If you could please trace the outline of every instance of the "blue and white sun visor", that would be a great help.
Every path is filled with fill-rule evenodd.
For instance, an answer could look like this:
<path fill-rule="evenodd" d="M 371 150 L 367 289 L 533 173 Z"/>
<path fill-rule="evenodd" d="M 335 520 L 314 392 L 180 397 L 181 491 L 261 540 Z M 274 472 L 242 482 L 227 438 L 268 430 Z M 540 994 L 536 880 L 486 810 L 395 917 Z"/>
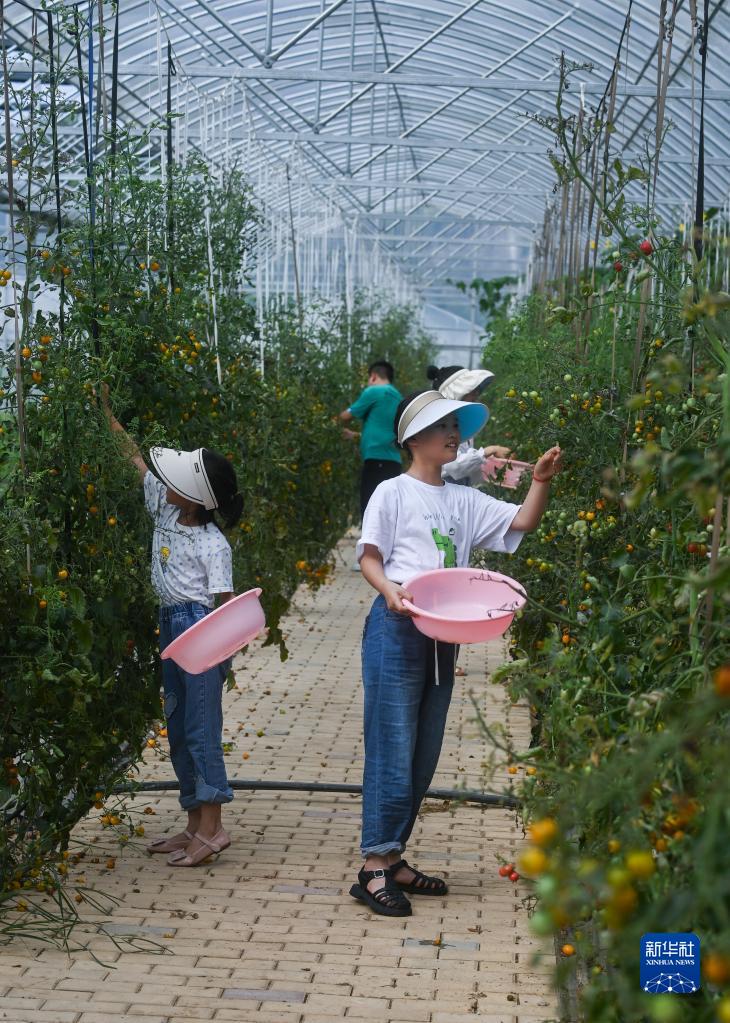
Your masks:
<path fill-rule="evenodd" d="M 425 391 L 414 398 L 408 405 L 401 416 L 398 427 L 398 441 L 401 445 L 416 434 L 453 414 L 457 417 L 461 439 L 465 440 L 474 436 L 483 428 L 489 417 L 489 411 L 483 404 L 446 399 L 437 391 Z"/>

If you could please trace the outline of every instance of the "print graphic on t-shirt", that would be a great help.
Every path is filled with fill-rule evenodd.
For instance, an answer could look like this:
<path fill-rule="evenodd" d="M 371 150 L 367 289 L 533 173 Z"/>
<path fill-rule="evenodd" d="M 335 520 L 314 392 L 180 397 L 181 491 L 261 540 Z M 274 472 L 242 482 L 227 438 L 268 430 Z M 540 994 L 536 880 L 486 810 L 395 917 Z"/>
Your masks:
<path fill-rule="evenodd" d="M 431 532 L 435 543 L 438 550 L 444 552 L 444 568 L 453 568 L 457 567 L 457 549 L 451 537 L 443 536 L 437 528 L 432 528 Z"/>

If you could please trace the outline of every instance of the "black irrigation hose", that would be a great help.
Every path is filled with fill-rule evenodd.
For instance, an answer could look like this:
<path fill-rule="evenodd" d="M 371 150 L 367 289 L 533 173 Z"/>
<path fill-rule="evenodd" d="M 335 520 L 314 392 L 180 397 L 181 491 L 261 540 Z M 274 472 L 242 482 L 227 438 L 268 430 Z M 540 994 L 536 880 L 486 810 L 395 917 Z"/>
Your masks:
<path fill-rule="evenodd" d="M 362 786 L 353 784 L 308 782 L 229 779 L 229 786 L 235 790 L 253 791 L 257 790 L 268 791 L 320 792 L 354 794 L 362 794 Z M 516 796 L 452 789 L 429 789 L 425 798 L 470 802 L 485 806 L 499 807 L 509 809 L 519 809 L 522 801 Z M 179 789 L 178 781 L 152 781 L 131 783 L 114 787 L 111 794 L 121 794 L 131 792 L 175 791 Z"/>

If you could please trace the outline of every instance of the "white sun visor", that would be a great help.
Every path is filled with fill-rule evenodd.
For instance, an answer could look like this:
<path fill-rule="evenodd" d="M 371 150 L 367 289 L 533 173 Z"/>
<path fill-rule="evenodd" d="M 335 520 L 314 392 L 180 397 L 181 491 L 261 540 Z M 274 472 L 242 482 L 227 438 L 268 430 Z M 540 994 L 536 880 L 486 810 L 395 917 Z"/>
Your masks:
<path fill-rule="evenodd" d="M 202 447 L 191 452 L 159 447 L 150 449 L 150 458 L 157 475 L 167 486 L 178 494 L 210 510 L 216 509 L 218 504 L 204 468 Z"/>
<path fill-rule="evenodd" d="M 492 372 L 484 369 L 460 369 L 447 378 L 439 388 L 439 392 L 443 397 L 454 400 L 460 400 L 475 391 L 480 394 L 495 376 Z"/>
<path fill-rule="evenodd" d="M 465 402 L 446 399 L 437 391 L 425 391 L 410 402 L 400 418 L 398 430 L 398 440 L 400 444 L 450 415 L 455 414 L 459 423 L 460 438 L 465 439 L 473 437 L 484 426 L 489 416 L 488 410 L 480 403 Z"/>

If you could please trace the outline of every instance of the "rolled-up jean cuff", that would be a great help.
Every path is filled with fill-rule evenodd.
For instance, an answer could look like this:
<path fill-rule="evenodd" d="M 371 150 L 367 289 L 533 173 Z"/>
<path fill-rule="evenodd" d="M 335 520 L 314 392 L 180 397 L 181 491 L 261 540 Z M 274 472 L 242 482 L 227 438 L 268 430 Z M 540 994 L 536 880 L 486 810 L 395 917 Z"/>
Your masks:
<path fill-rule="evenodd" d="M 226 792 L 209 785 L 197 778 L 196 783 L 195 802 L 198 806 L 204 803 L 211 804 L 220 804 L 227 803 L 233 800 L 233 793 L 230 789 Z"/>
<path fill-rule="evenodd" d="M 366 858 L 371 855 L 384 856 L 392 852 L 401 853 L 405 851 L 405 846 L 398 842 L 390 842 L 388 843 L 383 843 L 379 845 L 361 849 L 362 857 Z"/>

